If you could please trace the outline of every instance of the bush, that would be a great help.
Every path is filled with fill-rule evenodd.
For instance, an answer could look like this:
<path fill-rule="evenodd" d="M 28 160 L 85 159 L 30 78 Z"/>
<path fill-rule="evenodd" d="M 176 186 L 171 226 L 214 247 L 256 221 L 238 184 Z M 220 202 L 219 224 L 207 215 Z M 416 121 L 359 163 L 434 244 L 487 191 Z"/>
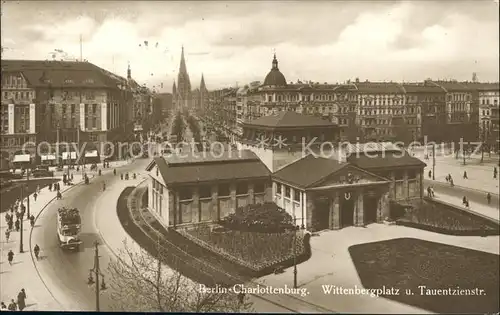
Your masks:
<path fill-rule="evenodd" d="M 233 230 L 253 232 L 274 233 L 280 233 L 289 230 L 296 229 L 292 216 L 283 209 L 272 203 L 265 203 L 263 204 L 252 204 L 237 208 L 235 212 L 220 220 L 218 223 L 222 226 L 228 229 Z"/>

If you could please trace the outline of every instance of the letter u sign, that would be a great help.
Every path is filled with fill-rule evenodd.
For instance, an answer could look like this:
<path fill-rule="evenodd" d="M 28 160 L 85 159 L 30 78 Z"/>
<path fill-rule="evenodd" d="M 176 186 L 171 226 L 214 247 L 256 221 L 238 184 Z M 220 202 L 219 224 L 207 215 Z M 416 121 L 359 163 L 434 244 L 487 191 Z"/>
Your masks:
<path fill-rule="evenodd" d="M 350 200 L 351 198 L 351 193 L 350 192 L 346 192 L 344 195 L 345 200 Z"/>

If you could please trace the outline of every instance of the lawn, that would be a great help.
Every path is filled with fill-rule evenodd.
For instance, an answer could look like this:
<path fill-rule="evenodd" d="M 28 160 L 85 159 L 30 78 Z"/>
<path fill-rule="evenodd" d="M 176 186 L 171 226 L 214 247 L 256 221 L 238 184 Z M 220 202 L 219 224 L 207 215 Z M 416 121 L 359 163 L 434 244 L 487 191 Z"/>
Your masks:
<path fill-rule="evenodd" d="M 445 205 L 424 201 L 420 204 L 416 204 L 414 208 L 406 211 L 401 218 L 395 220 L 399 224 L 413 226 L 448 234 L 471 235 L 498 234 L 498 226 L 488 222 L 484 219 L 478 217 L 461 210 L 455 210 Z"/>
<path fill-rule="evenodd" d="M 300 232 L 290 231 L 279 233 L 266 233 L 226 230 L 223 232 L 218 232 L 212 231 L 210 226 L 203 225 L 199 225 L 191 229 L 183 231 L 224 253 L 234 258 L 242 264 L 250 267 L 255 270 L 261 270 L 272 265 L 275 265 L 292 258 L 294 254 L 293 246 L 294 242 L 294 234 L 297 233 L 296 246 L 296 255 L 299 256 L 305 254 L 304 238 L 304 234 Z"/>
<path fill-rule="evenodd" d="M 10 207 L 21 195 L 21 186 L 27 182 L 15 182 L 10 186 L 5 188 L 0 191 L 0 213 L 7 211 Z M 54 183 L 58 181 L 58 179 L 30 179 L 28 186 L 24 190 L 23 194 L 25 196 L 34 192 L 39 185 L 41 190 L 47 187 L 50 183 Z"/>
<path fill-rule="evenodd" d="M 437 313 L 493 313 L 499 310 L 499 255 L 448 245 L 409 238 L 400 238 L 391 240 L 350 246 L 349 251 L 362 283 L 365 288 L 375 289 L 384 287 L 400 289 L 398 295 L 388 295 L 383 297 Z M 419 286 L 435 289 L 459 288 L 464 289 L 483 289 L 485 294 L 481 295 L 422 295 Z M 413 294 L 406 294 L 404 289 L 411 289 Z"/>

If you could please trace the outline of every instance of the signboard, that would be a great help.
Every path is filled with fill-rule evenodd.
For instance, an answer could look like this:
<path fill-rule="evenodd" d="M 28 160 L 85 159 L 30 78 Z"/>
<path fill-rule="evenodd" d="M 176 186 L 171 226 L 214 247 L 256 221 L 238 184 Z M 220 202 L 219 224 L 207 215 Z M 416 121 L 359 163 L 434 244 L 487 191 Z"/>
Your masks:
<path fill-rule="evenodd" d="M 84 131 L 86 130 L 85 121 L 85 104 L 81 103 L 80 106 L 79 115 L 80 113 L 80 128 L 83 132 Z"/>
<path fill-rule="evenodd" d="M 10 134 L 14 134 L 14 124 L 15 120 L 14 113 L 14 104 L 9 104 L 8 107 L 8 133 Z"/>
<path fill-rule="evenodd" d="M 29 133 L 36 133 L 36 113 L 36 109 L 35 104 L 30 104 L 29 107 Z"/>
<path fill-rule="evenodd" d="M 107 107 L 108 107 L 107 103 L 102 103 L 101 106 L 101 130 L 104 131 L 108 130 L 107 121 Z"/>

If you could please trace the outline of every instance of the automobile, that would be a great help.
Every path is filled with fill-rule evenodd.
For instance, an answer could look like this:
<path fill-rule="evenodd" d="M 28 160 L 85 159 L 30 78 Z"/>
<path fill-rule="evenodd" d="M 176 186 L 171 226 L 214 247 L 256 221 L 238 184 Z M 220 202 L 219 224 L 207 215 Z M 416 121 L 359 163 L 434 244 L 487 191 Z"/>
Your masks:
<path fill-rule="evenodd" d="M 4 171 L 0 172 L 0 178 L 11 180 L 20 179 L 22 179 L 22 175 L 20 174 L 13 173 L 9 171 Z"/>
<path fill-rule="evenodd" d="M 54 172 L 48 170 L 40 169 L 36 169 L 31 172 L 31 176 L 35 178 L 42 177 L 52 177 L 54 176 Z"/>

